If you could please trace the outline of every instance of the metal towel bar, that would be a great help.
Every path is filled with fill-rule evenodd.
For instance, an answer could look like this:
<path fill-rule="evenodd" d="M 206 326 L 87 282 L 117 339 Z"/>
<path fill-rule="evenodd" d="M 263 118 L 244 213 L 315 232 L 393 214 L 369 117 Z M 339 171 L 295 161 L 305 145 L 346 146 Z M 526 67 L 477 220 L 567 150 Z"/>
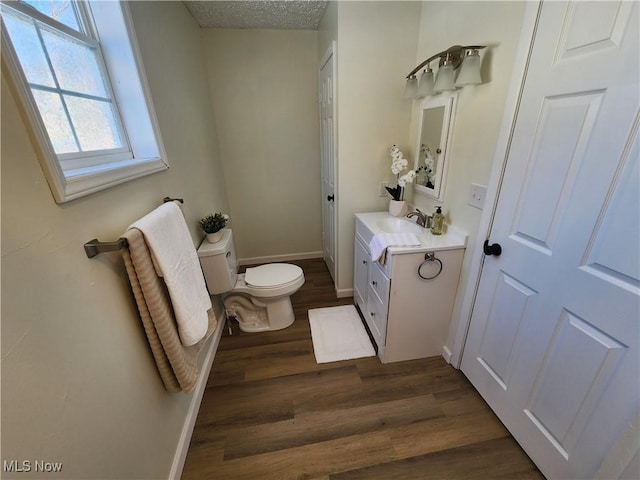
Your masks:
<path fill-rule="evenodd" d="M 104 253 L 110 252 L 117 251 L 128 246 L 128 241 L 124 238 L 120 238 L 114 242 L 101 242 L 97 239 L 90 240 L 90 241 L 84 244 L 84 249 L 86 254 L 89 259 L 99 254 Z"/>
<path fill-rule="evenodd" d="M 120 238 L 114 242 L 102 242 L 97 239 L 92 239 L 84 244 L 84 249 L 88 258 L 91 258 L 99 254 L 104 253 L 118 251 L 128 246 L 128 241 L 124 238 Z M 170 201 L 177 201 L 184 204 L 184 199 L 180 198 L 163 197 L 163 203 L 166 203 Z"/>

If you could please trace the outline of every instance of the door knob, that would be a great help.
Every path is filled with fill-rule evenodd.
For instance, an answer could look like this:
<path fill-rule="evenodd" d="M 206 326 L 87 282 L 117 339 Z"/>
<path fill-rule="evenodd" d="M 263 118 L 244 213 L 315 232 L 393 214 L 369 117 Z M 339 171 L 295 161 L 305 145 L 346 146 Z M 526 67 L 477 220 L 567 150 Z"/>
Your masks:
<path fill-rule="evenodd" d="M 328 195 L 327 197 L 327 201 L 334 201 L 334 197 L 335 199 L 334 195 Z"/>
<path fill-rule="evenodd" d="M 483 251 L 485 255 L 490 256 L 500 256 L 502 252 L 502 248 L 500 244 L 496 243 L 489 245 L 489 241 L 487 240 L 486 239 L 483 245 Z"/>

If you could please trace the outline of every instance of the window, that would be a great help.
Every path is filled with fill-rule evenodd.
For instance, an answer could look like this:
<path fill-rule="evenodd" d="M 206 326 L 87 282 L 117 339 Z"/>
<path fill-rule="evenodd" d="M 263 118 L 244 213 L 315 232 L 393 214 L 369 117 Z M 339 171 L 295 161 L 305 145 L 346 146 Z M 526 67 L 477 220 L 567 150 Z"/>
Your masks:
<path fill-rule="evenodd" d="M 14 1 L 1 2 L 2 30 L 3 52 L 41 148 L 41 161 L 55 199 L 60 203 L 125 181 L 168 168 L 164 158 L 159 133 L 132 29 L 132 24 L 126 3 L 96 1 Z"/>

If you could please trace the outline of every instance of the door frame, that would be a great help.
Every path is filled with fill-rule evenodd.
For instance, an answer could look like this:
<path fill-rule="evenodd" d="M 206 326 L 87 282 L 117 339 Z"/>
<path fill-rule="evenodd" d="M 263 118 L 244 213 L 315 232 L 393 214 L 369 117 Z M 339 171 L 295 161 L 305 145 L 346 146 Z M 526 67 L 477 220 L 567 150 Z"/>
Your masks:
<path fill-rule="evenodd" d="M 445 346 L 443 355 L 448 362 L 456 368 L 460 369 L 465 344 L 470 324 L 484 262 L 483 243 L 490 235 L 508 155 L 518 112 L 538 23 L 543 0 L 532 2 L 526 2 L 521 34 L 516 51 L 516 55 L 502 119 L 497 140 L 493 162 L 485 200 L 485 207 L 482 212 L 477 235 L 471 249 L 472 257 L 470 261 L 469 276 L 464 287 L 461 298 L 460 314 L 452 319 L 456 327 L 454 342 L 450 350 Z"/>
<path fill-rule="evenodd" d="M 337 44 L 336 40 L 332 40 L 327 48 L 318 65 L 318 86 L 321 87 L 321 72 L 325 64 L 330 60 L 332 61 L 333 81 L 333 153 L 333 176 L 334 198 L 333 238 L 334 252 L 334 271 L 332 277 L 334 284 L 334 289 L 337 292 L 339 264 L 339 250 L 337 241 L 339 237 L 338 232 L 338 211 L 339 200 L 338 189 L 338 130 L 337 125 L 338 121 L 337 114 L 337 100 L 338 96 L 337 73 Z M 322 113 L 320 108 L 319 110 L 320 144 L 322 149 Z M 324 202 L 324 198 L 321 192 L 321 202 Z M 324 257 L 324 243 L 323 241 L 322 250 Z M 322 171 L 320 181 L 322 182 Z"/>

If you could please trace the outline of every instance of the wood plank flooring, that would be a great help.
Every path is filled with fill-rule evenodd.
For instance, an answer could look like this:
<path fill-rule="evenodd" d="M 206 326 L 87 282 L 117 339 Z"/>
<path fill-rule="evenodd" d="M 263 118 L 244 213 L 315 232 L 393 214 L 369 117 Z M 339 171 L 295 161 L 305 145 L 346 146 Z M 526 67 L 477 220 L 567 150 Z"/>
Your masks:
<path fill-rule="evenodd" d="M 463 375 L 439 357 L 382 365 L 376 357 L 317 365 L 315 361 L 307 313 L 308 309 L 353 303 L 351 298 L 336 299 L 331 279 L 322 259 L 295 262 L 305 270 L 306 283 L 292 298 L 296 319 L 293 325 L 285 330 L 255 334 L 244 334 L 234 324 L 233 335 L 223 335 L 208 381 L 183 471 L 182 479 L 313 479 L 318 480 L 367 479 L 545 479 Z"/>

